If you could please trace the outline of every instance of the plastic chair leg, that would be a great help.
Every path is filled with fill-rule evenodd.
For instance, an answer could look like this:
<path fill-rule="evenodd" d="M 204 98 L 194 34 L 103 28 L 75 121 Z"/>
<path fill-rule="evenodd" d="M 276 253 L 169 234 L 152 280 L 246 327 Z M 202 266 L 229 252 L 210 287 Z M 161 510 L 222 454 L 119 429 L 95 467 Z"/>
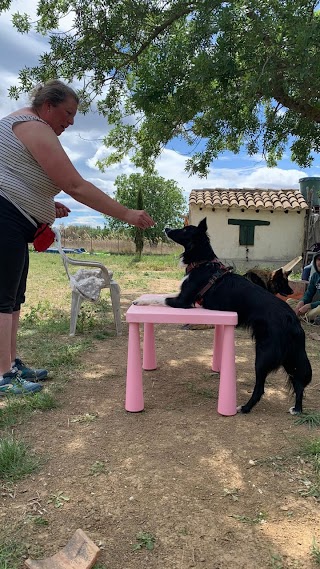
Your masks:
<path fill-rule="evenodd" d="M 122 331 L 121 313 L 120 306 L 120 288 L 117 282 L 111 281 L 110 286 L 110 293 L 113 312 L 116 331 L 117 335 L 121 335 Z"/>
<path fill-rule="evenodd" d="M 83 299 L 79 293 L 75 291 L 72 291 L 71 313 L 70 326 L 70 336 L 74 336 L 76 331 L 76 326 L 79 312 L 81 304 L 83 300 Z"/>

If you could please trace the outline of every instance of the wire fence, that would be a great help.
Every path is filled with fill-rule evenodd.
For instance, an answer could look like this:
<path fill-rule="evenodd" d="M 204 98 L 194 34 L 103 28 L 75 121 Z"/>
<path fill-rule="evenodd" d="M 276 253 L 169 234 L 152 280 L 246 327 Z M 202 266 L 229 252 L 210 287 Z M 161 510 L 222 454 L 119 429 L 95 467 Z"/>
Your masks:
<path fill-rule="evenodd" d="M 85 237 L 81 237 L 75 236 L 66 238 L 62 233 L 62 246 L 68 248 L 84 248 L 88 253 L 99 252 L 103 252 L 125 254 L 134 254 L 136 250 L 135 244 L 132 240 L 120 238 L 119 239 L 115 238 L 110 239 L 106 238 L 101 238 L 97 239 Z M 145 241 L 143 249 L 143 254 L 151 254 L 160 255 L 181 252 L 181 247 L 180 247 L 173 243 L 160 242 L 157 244 L 151 244 Z"/>

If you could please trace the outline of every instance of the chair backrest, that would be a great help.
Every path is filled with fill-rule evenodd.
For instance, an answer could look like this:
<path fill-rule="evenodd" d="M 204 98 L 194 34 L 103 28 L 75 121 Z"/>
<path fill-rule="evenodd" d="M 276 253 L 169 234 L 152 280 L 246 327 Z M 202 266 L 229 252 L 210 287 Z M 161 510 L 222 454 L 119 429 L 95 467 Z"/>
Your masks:
<path fill-rule="evenodd" d="M 113 282 L 112 278 L 113 276 L 113 272 L 108 270 L 102 263 L 91 261 L 77 260 L 69 257 L 63 250 L 61 242 L 61 236 L 59 230 L 53 227 L 56 237 L 56 243 L 60 255 L 72 289 L 78 291 L 84 298 L 88 298 L 90 300 L 96 300 L 97 292 L 92 296 L 86 293 L 85 287 L 81 286 L 77 278 L 69 272 L 69 265 L 81 267 L 90 267 L 91 271 L 86 270 L 86 277 L 89 277 L 88 273 L 92 272 L 92 278 L 96 278 L 98 281 L 96 287 L 102 288 L 109 287 Z M 96 274 L 98 270 L 100 274 Z"/>
<path fill-rule="evenodd" d="M 61 237 L 59 229 L 53 228 L 56 238 L 56 244 L 64 266 L 68 277 L 70 281 L 70 276 L 69 267 L 68 269 L 69 260 L 66 254 L 63 250 L 61 242 Z"/>

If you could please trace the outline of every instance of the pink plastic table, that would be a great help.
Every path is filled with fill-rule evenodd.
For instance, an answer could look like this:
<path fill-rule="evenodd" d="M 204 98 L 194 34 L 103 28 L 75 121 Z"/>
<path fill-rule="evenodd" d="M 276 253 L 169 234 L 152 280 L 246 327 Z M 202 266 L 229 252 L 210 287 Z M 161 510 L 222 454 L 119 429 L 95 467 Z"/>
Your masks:
<path fill-rule="evenodd" d="M 144 404 L 142 370 L 153 370 L 157 368 L 155 347 L 154 324 L 203 324 L 214 325 L 215 330 L 213 348 L 212 371 L 220 371 L 219 393 L 217 409 L 219 414 L 227 416 L 235 415 L 237 411 L 236 406 L 236 381 L 234 329 L 238 321 L 238 316 L 236 312 L 229 312 L 210 310 L 202 308 L 178 309 L 165 306 L 153 305 L 145 306 L 131 305 L 126 314 L 126 320 L 129 325 L 128 352 L 127 367 L 125 409 L 130 412 L 141 412 L 144 408 Z M 141 364 L 140 339 L 140 323 L 144 323 L 143 352 L 143 360 Z M 148 299 L 164 295 L 144 295 L 139 298 Z"/>

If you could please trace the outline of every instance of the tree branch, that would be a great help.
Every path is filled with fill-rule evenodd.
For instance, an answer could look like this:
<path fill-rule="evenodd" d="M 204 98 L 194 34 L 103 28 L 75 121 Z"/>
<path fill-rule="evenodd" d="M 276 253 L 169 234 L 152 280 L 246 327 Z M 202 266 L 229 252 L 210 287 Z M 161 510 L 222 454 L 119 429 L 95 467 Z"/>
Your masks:
<path fill-rule="evenodd" d="M 279 84 L 274 90 L 272 94 L 275 100 L 285 107 L 300 114 L 303 117 L 313 122 L 320 123 L 320 109 L 311 105 L 308 103 L 303 101 L 299 101 L 289 96 Z"/>

